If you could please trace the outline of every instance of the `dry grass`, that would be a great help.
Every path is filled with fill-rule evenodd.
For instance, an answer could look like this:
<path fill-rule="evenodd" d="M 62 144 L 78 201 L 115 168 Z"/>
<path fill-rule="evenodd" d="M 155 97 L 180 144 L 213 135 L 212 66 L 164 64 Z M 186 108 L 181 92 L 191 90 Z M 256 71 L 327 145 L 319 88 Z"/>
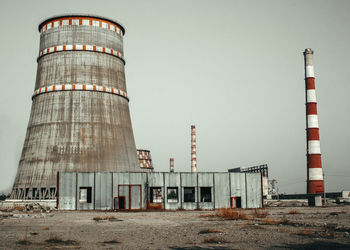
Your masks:
<path fill-rule="evenodd" d="M 287 213 L 292 214 L 300 214 L 302 213 L 298 210 L 294 209 L 292 210 L 291 210 Z"/>
<path fill-rule="evenodd" d="M 213 213 L 214 214 L 205 214 L 199 215 L 199 217 L 203 217 L 208 218 L 216 217 L 217 215 Z"/>
<path fill-rule="evenodd" d="M 310 229 L 304 229 L 302 230 L 301 230 L 296 233 L 297 235 L 306 236 L 310 236 L 314 235 L 314 232 Z"/>
<path fill-rule="evenodd" d="M 24 207 L 16 206 L 13 208 L 18 211 L 24 211 Z"/>
<path fill-rule="evenodd" d="M 268 218 L 266 220 L 265 218 L 265 223 L 269 225 L 278 225 L 279 223 L 279 221 Z"/>
<path fill-rule="evenodd" d="M 163 206 L 162 203 L 148 203 L 148 209 L 153 210 L 163 210 Z"/>
<path fill-rule="evenodd" d="M 111 240 L 107 240 L 102 243 L 111 244 L 116 244 L 121 243 L 118 238 L 115 238 Z"/>
<path fill-rule="evenodd" d="M 253 218 L 242 211 L 237 211 L 233 209 L 229 208 L 223 208 L 217 210 L 216 216 L 222 218 L 226 220 L 250 220 Z"/>
<path fill-rule="evenodd" d="M 269 225 L 281 225 L 279 224 L 286 225 L 290 223 L 290 221 L 285 217 L 284 217 L 279 220 L 275 220 L 268 218 L 265 219 L 265 223 Z"/>
<path fill-rule="evenodd" d="M 254 209 L 253 212 L 252 216 L 256 218 L 265 218 L 270 214 L 265 210 L 267 209 L 262 208 L 260 209 Z"/>
<path fill-rule="evenodd" d="M 217 233 L 223 233 L 223 231 L 211 228 L 207 228 L 209 229 L 202 230 L 198 233 L 201 234 Z"/>

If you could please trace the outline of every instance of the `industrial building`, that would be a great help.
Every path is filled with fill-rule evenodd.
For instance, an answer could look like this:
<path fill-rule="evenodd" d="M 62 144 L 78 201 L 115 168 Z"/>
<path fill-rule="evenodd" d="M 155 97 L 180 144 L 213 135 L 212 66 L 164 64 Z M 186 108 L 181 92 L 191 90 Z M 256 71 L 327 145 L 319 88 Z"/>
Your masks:
<path fill-rule="evenodd" d="M 32 107 L 21 157 L 11 196 L 12 200 L 57 200 L 57 208 L 64 210 L 107 210 L 116 209 L 125 210 L 164 209 L 182 209 L 255 208 L 262 207 L 262 178 L 260 173 L 207 173 L 197 172 L 196 126 L 191 125 L 191 172 L 185 173 L 174 172 L 174 160 L 172 159 L 170 173 L 154 172 L 150 150 L 136 149 L 129 109 L 130 98 L 127 93 L 125 77 L 125 59 L 123 49 L 123 38 L 126 29 L 117 22 L 105 17 L 86 15 L 63 15 L 46 19 L 39 25 L 40 39 L 36 82 L 32 99 Z"/>
<path fill-rule="evenodd" d="M 194 173 L 186 172 L 148 172 L 144 173 L 116 172 L 58 172 L 58 188 L 57 207 L 61 210 L 135 210 L 158 209 L 174 210 L 179 209 L 191 210 L 200 209 L 237 208 L 262 208 L 262 179 L 260 173 L 233 173 L 199 172 Z"/>

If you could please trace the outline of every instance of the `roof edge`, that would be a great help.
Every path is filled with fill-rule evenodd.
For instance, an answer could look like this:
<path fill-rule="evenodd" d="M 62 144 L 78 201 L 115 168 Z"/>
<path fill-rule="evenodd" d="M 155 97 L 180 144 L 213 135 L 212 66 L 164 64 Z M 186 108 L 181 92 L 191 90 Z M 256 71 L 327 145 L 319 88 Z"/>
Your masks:
<path fill-rule="evenodd" d="M 69 14 L 65 15 L 58 15 L 47 18 L 42 21 L 38 26 L 39 33 L 44 24 L 51 21 L 59 18 L 72 17 L 84 17 L 95 18 L 103 20 L 108 21 L 118 26 L 122 29 L 123 35 L 125 35 L 125 28 L 121 24 L 117 22 L 112 19 L 97 15 L 81 14 Z"/>

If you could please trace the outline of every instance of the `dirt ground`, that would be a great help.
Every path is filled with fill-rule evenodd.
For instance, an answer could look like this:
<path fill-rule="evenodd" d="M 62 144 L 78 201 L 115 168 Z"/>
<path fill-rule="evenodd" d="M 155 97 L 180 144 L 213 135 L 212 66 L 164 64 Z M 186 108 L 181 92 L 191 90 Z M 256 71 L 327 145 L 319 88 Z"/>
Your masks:
<path fill-rule="evenodd" d="M 315 208 L 304 207 L 292 208 L 269 208 L 253 210 L 213 211 L 142 212 L 100 212 L 96 211 L 88 212 L 67 211 L 37 212 L 24 212 L 16 211 L 0 212 L 0 249 L 115 249 L 350 249 L 350 206 L 335 206 L 337 207 Z"/>

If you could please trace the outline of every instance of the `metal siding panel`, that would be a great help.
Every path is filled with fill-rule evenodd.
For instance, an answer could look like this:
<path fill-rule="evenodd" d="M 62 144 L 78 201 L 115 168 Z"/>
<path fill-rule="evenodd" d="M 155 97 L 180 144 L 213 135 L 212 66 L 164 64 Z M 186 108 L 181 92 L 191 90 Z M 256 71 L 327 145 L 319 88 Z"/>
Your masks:
<path fill-rule="evenodd" d="M 180 173 L 175 173 L 175 172 L 173 173 L 165 173 L 165 194 L 166 194 L 165 198 L 166 200 L 165 205 L 165 209 L 174 210 L 179 209 L 181 205 L 180 198 L 181 200 L 180 193 L 180 188 L 181 190 L 180 181 Z M 178 187 L 178 202 L 176 203 L 168 203 L 167 196 L 167 188 L 170 187 Z"/>
<path fill-rule="evenodd" d="M 146 173 L 130 173 L 129 177 L 130 179 L 130 184 L 135 185 L 141 185 L 141 197 L 142 201 L 141 203 L 141 207 L 143 210 L 146 206 L 145 207 L 146 201 L 146 192 L 145 187 L 147 178 Z"/>
<path fill-rule="evenodd" d="M 94 183 L 94 173 L 84 173 L 80 172 L 82 173 L 78 173 L 78 183 L 77 192 L 78 190 L 77 197 L 78 201 L 77 202 L 77 210 L 93 210 L 94 208 L 94 203 L 93 205 L 94 199 L 94 188 L 95 190 Z M 92 202 L 90 203 L 80 203 L 79 200 L 79 195 L 80 187 L 92 187 L 92 192 L 91 196 L 92 198 Z"/>
<path fill-rule="evenodd" d="M 62 172 L 60 172 L 59 179 L 59 209 L 62 210 L 75 210 L 76 204 L 76 173 Z"/>
<path fill-rule="evenodd" d="M 246 192 L 245 187 L 246 189 L 245 182 L 245 173 L 230 173 L 231 177 L 231 197 L 241 197 L 241 202 L 242 208 L 245 208 L 246 206 Z"/>
<path fill-rule="evenodd" d="M 197 173 L 181 173 L 182 183 L 182 191 L 181 193 L 182 205 L 185 210 L 193 210 L 197 208 L 197 194 L 198 190 L 197 189 Z M 195 202 L 184 202 L 184 187 L 195 187 Z"/>
<path fill-rule="evenodd" d="M 97 173 L 96 174 L 96 181 L 95 196 L 96 194 L 95 201 L 95 209 L 102 210 L 108 210 L 113 208 L 113 203 L 111 195 L 112 195 L 112 188 L 111 177 L 112 173 L 104 172 L 99 172 Z"/>
<path fill-rule="evenodd" d="M 163 173 L 161 172 L 155 172 L 151 173 L 148 173 L 149 187 L 163 187 Z"/>
<path fill-rule="evenodd" d="M 247 208 L 258 208 L 262 207 L 261 205 L 262 201 L 261 192 L 261 177 L 260 173 L 248 173 L 246 174 L 247 180 Z"/>
<path fill-rule="evenodd" d="M 131 204 L 131 209 L 141 209 L 141 198 L 140 200 L 141 193 L 140 186 L 131 186 L 130 188 Z"/>
<path fill-rule="evenodd" d="M 230 206 L 230 199 L 229 180 L 229 173 L 214 173 L 215 183 L 215 208 L 229 208 Z"/>
<path fill-rule="evenodd" d="M 202 209 L 213 209 L 214 207 L 214 193 L 212 173 L 198 173 L 198 185 L 199 189 L 198 192 L 200 192 L 200 186 L 201 187 L 211 187 L 211 194 L 212 202 L 199 202 L 199 208 Z M 200 193 L 199 194 L 199 200 L 200 198 Z"/>

